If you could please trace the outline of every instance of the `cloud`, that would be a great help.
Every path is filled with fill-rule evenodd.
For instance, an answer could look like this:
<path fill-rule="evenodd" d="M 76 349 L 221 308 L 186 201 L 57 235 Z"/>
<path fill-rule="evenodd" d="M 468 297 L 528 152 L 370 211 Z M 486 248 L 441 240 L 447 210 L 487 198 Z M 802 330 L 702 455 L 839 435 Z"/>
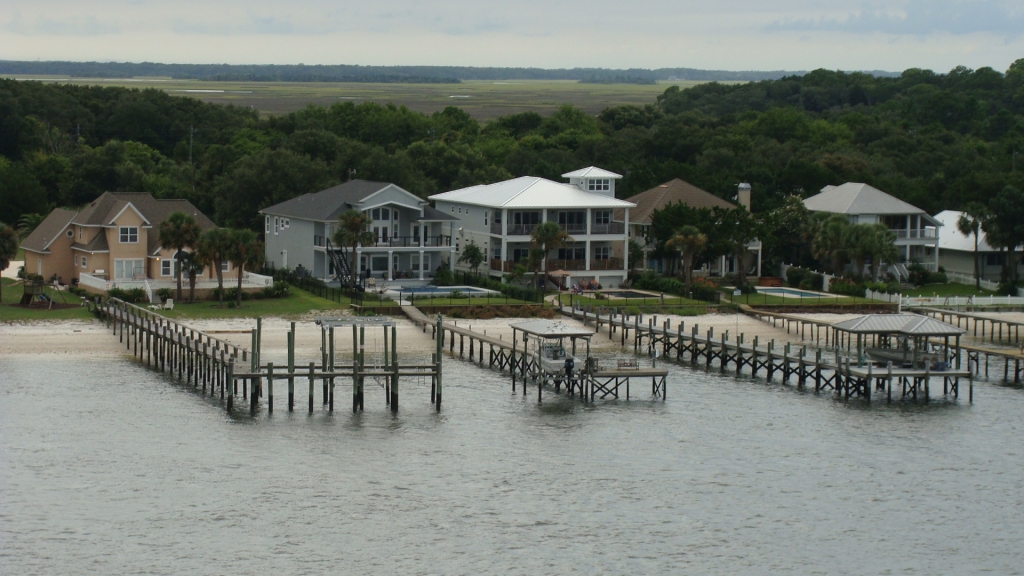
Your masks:
<path fill-rule="evenodd" d="M 844 17 L 837 18 L 797 19 L 778 20 L 766 26 L 765 31 L 834 31 L 858 34 L 870 34 L 879 33 L 895 35 L 929 36 L 935 34 L 947 34 L 960 35 L 984 33 L 1015 39 L 1024 35 L 1024 10 L 1010 10 L 1004 3 L 993 0 L 954 1 L 948 2 L 913 0 L 902 9 L 894 12 L 889 9 L 874 9 L 866 5 L 858 12 L 849 13 Z"/>

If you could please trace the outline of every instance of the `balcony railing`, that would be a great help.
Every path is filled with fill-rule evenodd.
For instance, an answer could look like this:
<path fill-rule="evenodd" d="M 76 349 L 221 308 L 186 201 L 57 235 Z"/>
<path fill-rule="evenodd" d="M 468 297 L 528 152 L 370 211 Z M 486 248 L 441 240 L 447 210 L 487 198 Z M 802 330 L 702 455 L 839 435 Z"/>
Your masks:
<path fill-rule="evenodd" d="M 560 269 L 567 271 L 586 271 L 586 260 L 569 260 L 549 259 L 547 263 L 547 270 L 551 271 Z M 591 259 L 590 271 L 614 270 L 624 270 L 624 263 L 622 258 L 609 258 L 605 259 Z M 526 261 L 524 260 L 518 262 L 508 261 L 503 261 L 499 259 L 489 259 L 490 270 L 505 272 L 511 272 L 512 268 L 518 263 L 526 265 Z"/>
<path fill-rule="evenodd" d="M 501 235 L 503 234 L 503 227 L 502 223 L 492 223 L 490 226 L 490 231 L 492 234 Z"/>
<path fill-rule="evenodd" d="M 596 259 L 591 261 L 591 270 L 621 270 L 625 267 L 622 258 L 611 257 L 613 258 L 601 259 Z"/>
<path fill-rule="evenodd" d="M 524 236 L 532 234 L 533 230 L 540 224 L 509 224 L 508 227 L 507 235 L 511 236 L 516 235 L 522 235 Z"/>
<path fill-rule="evenodd" d="M 415 248 L 421 246 L 420 237 L 410 236 L 395 236 L 397 237 L 380 238 L 368 243 L 360 244 L 364 248 Z M 422 247 L 444 247 L 451 246 L 451 236 L 437 235 L 423 237 Z"/>
<path fill-rule="evenodd" d="M 566 260 L 550 259 L 547 263 L 547 270 L 551 271 L 556 270 L 564 270 L 569 271 L 586 270 L 586 260 Z"/>
<path fill-rule="evenodd" d="M 326 243 L 326 238 L 323 236 L 314 235 L 314 246 L 317 247 L 325 247 Z"/>
<path fill-rule="evenodd" d="M 919 239 L 936 238 L 936 231 L 933 229 L 894 229 L 891 231 L 895 232 L 898 239 Z"/>
<path fill-rule="evenodd" d="M 625 226 L 624 222 L 612 222 L 605 224 L 592 224 L 590 232 L 592 234 L 621 234 L 625 232 Z"/>
<path fill-rule="evenodd" d="M 560 224 L 560 227 L 564 230 L 569 234 L 582 235 L 587 233 L 587 229 L 586 224 Z"/>

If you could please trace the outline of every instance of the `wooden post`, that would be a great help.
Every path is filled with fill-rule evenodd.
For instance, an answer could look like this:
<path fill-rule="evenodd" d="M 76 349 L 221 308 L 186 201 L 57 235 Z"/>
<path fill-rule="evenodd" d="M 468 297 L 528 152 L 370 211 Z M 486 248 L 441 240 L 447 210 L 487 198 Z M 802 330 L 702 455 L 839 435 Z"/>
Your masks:
<path fill-rule="evenodd" d="M 352 340 L 353 356 L 352 360 L 353 378 L 353 411 L 354 413 L 358 411 L 358 338 L 358 331 L 357 327 L 354 323 L 352 326 Z"/>
<path fill-rule="evenodd" d="M 329 406 L 329 411 L 333 413 L 333 392 L 334 378 L 323 378 L 323 400 L 324 404 Z M 328 369 L 332 374 L 335 368 L 335 351 L 334 326 L 330 326 L 328 332 L 328 343 L 329 347 L 328 354 Z"/>
<path fill-rule="evenodd" d="M 294 377 L 295 367 L 294 360 L 295 336 L 294 329 L 288 333 L 288 364 L 287 368 L 288 372 L 288 411 L 292 412 L 294 408 Z"/>
<path fill-rule="evenodd" d="M 362 373 L 365 369 L 365 326 L 360 326 L 359 331 L 359 372 Z M 365 409 L 365 378 L 361 373 L 358 380 L 359 394 L 359 408 L 361 411 Z"/>
<path fill-rule="evenodd" d="M 436 362 L 435 366 L 436 382 L 436 410 L 440 412 L 442 399 L 442 357 L 440 341 L 438 341 L 436 353 Z M 442 324 L 442 316 L 438 313 L 437 320 L 437 330 L 440 331 Z"/>
<path fill-rule="evenodd" d="M 250 384 L 249 398 L 250 406 L 250 415 L 255 415 L 256 414 L 258 399 L 258 393 L 256 387 L 257 378 L 250 378 L 249 382 Z"/>
<path fill-rule="evenodd" d="M 390 390 L 390 404 L 392 413 L 398 413 L 399 381 L 399 367 L 397 362 L 393 362 L 391 366 L 392 372 Z"/>
<path fill-rule="evenodd" d="M 267 397 L 268 401 L 268 414 L 273 414 L 273 381 L 274 373 L 273 371 L 274 367 L 271 361 L 267 366 L 267 375 L 268 393 Z"/>
<path fill-rule="evenodd" d="M 313 414 L 314 392 L 315 362 L 309 362 L 308 383 L 308 408 L 309 414 Z"/>
<path fill-rule="evenodd" d="M 233 391 L 232 393 L 233 386 L 228 386 L 228 392 L 226 408 L 227 412 L 230 413 L 233 407 Z M 229 363 L 227 370 L 228 370 L 228 377 L 229 381 L 233 382 L 234 364 L 234 358 Z"/>

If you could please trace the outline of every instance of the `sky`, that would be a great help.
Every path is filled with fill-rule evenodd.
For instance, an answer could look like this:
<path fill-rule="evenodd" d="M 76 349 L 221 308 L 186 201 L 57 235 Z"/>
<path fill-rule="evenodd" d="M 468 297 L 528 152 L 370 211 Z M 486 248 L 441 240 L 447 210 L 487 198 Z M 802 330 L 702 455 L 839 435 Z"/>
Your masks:
<path fill-rule="evenodd" d="M 914 66 L 944 72 L 956 66 L 1005 68 L 1024 55 L 1024 2 L 996 0 L 776 0 L 509 0 L 486 2 L 466 0 L 378 0 L 357 2 L 316 0 L 0 0 L 0 59 L 255 64 L 449 65 L 561 68 L 584 67 L 625 68 L 681 67 L 732 70 L 810 70 L 815 68 L 900 71 Z"/>

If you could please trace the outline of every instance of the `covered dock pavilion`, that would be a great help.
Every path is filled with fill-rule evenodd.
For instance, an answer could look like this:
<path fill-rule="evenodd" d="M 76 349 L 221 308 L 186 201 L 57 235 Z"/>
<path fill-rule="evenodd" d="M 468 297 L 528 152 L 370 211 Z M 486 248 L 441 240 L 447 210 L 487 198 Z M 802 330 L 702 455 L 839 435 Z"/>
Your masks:
<path fill-rule="evenodd" d="M 944 393 L 958 396 L 960 376 L 971 378 L 970 370 L 962 370 L 960 338 L 966 331 L 960 328 L 932 318 L 916 314 L 871 314 L 831 325 L 833 340 L 839 352 L 845 347 L 848 356 L 847 373 L 857 377 L 865 387 L 869 387 L 873 379 L 876 385 L 888 384 L 891 398 L 891 382 L 894 377 L 904 385 L 904 396 L 909 392 L 916 398 L 921 384 L 927 399 L 929 381 L 933 375 L 943 377 Z M 885 372 L 872 370 L 875 365 L 886 366 Z"/>

